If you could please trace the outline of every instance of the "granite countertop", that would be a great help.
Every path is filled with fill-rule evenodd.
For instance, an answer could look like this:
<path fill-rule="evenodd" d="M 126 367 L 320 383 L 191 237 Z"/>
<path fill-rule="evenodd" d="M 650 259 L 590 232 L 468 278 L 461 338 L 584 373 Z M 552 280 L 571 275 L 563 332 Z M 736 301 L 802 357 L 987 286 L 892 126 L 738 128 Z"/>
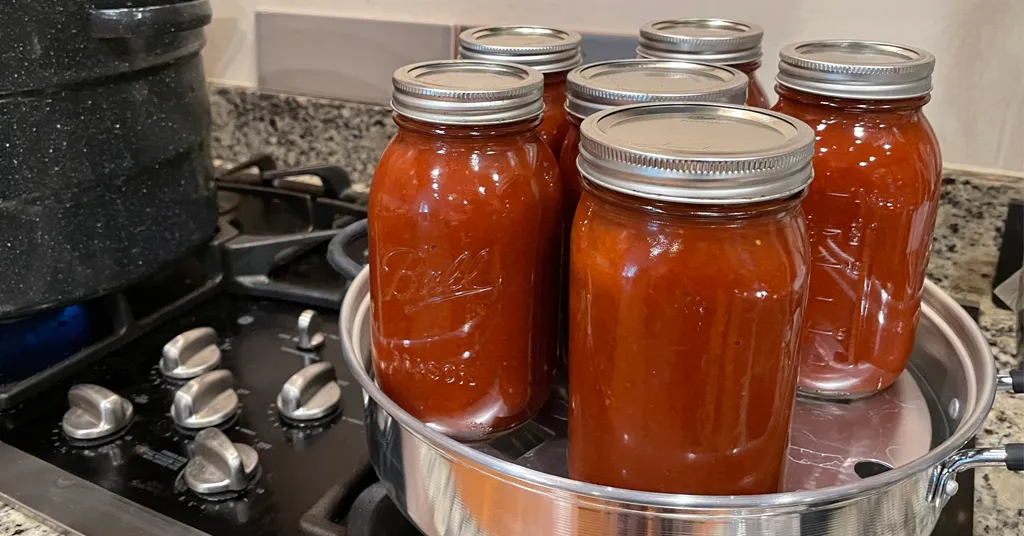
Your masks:
<path fill-rule="evenodd" d="M 1011 312 L 997 308 L 991 300 L 991 286 L 1008 205 L 1011 200 L 1024 198 L 1024 179 L 1014 177 L 986 176 L 980 173 L 946 169 L 944 173 L 942 194 L 928 273 L 929 278 L 955 298 L 977 302 L 980 306 L 979 324 L 990 343 L 998 371 L 1005 372 L 1021 366 L 1021 360 L 1016 356 L 1015 317 Z M 984 468 L 976 470 L 974 535 L 1024 536 L 1024 475 L 1012 473 L 1002 468 Z M 1014 442 L 1024 442 L 1024 395 L 997 393 L 992 410 L 977 436 L 977 446 L 996 446 Z"/>
<path fill-rule="evenodd" d="M 1024 475 L 999 467 L 977 469 L 975 479 L 974 535 L 1024 536 Z M 997 393 L 992 409 L 977 437 L 977 446 L 994 446 L 1024 442 L 1024 395 L 1015 395 L 1008 393 Z M 1020 367 L 1021 361 L 1015 357 L 1015 318 L 1011 313 L 996 308 L 989 299 L 982 302 L 979 323 L 992 346 L 998 370 L 1005 372 L 1014 367 Z"/>
<path fill-rule="evenodd" d="M 240 162 L 260 152 L 272 155 L 281 167 L 327 162 L 346 168 L 357 188 L 366 188 L 378 157 L 395 130 L 387 108 L 308 98 L 266 94 L 234 88 L 215 87 L 210 91 L 213 114 L 213 156 L 228 161 Z M 999 370 L 1005 372 L 1022 363 L 1016 358 L 1015 322 L 1012 313 L 997 308 L 989 297 L 1007 205 L 1012 198 L 1024 198 L 1024 179 L 946 168 L 928 276 L 955 298 L 977 302 L 981 310 L 979 325 L 990 342 Z M 1024 536 L 1024 476 L 999 468 L 985 468 L 976 471 L 974 535 Z M 978 434 L 978 446 L 992 446 L 1024 441 L 1024 397 L 998 393 L 991 413 Z M 0 503 L 0 536 L 36 536 L 62 534 Z"/>
<path fill-rule="evenodd" d="M 9 506 L 0 504 L 0 536 L 50 536 L 67 534 L 51 528 Z"/>

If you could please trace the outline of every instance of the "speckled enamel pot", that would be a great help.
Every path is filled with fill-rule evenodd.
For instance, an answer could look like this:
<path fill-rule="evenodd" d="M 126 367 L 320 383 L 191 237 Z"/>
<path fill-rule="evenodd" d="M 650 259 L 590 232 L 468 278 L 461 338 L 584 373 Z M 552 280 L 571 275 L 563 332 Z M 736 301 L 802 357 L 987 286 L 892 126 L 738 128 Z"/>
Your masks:
<path fill-rule="evenodd" d="M 10 0 L 0 11 L 0 32 L 5 36 L 0 58 L 0 163 L 0 316 L 1 320 L 111 292 L 150 274 L 214 235 L 217 215 L 209 147 L 210 107 L 200 52 L 204 43 L 203 28 L 212 19 L 208 0 L 160 1 Z"/>

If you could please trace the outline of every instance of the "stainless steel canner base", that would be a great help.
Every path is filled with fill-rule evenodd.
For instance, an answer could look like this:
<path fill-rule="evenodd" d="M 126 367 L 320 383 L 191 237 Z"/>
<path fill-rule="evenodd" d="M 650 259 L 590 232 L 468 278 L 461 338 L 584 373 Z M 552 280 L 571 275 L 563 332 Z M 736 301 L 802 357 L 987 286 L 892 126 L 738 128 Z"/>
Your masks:
<path fill-rule="evenodd" d="M 991 405 L 995 390 L 995 373 L 990 349 L 979 329 L 951 298 L 929 282 L 925 289 L 922 317 L 909 370 L 890 388 L 877 396 L 841 403 L 799 398 L 795 410 L 783 493 L 754 496 L 720 497 L 650 493 L 592 485 L 566 478 L 565 422 L 557 417 L 565 410 L 552 401 L 541 416 L 522 427 L 482 444 L 463 444 L 439 434 L 398 408 L 373 382 L 369 349 L 368 278 L 366 269 L 352 284 L 343 304 L 340 326 L 347 361 L 365 391 L 367 433 L 373 463 L 396 503 L 429 536 L 574 535 L 650 535 L 761 534 L 815 536 L 822 535 L 925 535 L 932 531 L 940 510 L 954 489 L 941 489 L 939 482 L 950 473 L 949 461 L 980 427 Z"/>

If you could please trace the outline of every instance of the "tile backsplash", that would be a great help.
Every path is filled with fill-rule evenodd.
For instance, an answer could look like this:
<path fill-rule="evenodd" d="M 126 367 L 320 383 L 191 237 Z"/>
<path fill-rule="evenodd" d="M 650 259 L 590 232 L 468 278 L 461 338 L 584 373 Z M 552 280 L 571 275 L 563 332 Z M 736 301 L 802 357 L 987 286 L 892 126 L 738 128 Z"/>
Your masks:
<path fill-rule="evenodd" d="M 263 89 L 376 104 L 386 104 L 390 101 L 392 73 L 401 66 L 411 63 L 452 57 L 455 34 L 453 25 L 392 21 L 266 11 L 256 12 L 257 74 L 259 87 Z"/>
<path fill-rule="evenodd" d="M 592 63 L 602 61 L 636 57 L 637 41 L 635 35 L 589 32 L 582 32 L 582 54 L 584 63 Z"/>
<path fill-rule="evenodd" d="M 280 11 L 263 10 L 256 13 L 257 78 L 259 87 L 265 90 L 383 105 L 389 104 L 391 91 L 391 76 L 395 69 L 410 63 L 456 57 L 459 31 L 481 25 L 454 25 L 355 18 L 331 15 L 299 14 Z M 585 63 L 635 57 L 636 40 L 632 35 L 583 31 L 582 53 Z"/>

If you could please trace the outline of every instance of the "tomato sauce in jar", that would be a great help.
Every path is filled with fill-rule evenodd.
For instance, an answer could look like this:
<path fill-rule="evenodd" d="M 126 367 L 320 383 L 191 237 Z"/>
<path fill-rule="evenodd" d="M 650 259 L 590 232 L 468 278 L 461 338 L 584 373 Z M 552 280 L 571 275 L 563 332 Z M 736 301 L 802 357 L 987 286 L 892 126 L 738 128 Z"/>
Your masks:
<path fill-rule="evenodd" d="M 469 29 L 462 32 L 459 37 L 459 54 L 461 58 L 515 63 L 531 67 L 544 74 L 544 113 L 538 132 L 557 157 L 568 129 L 568 125 L 564 108 L 566 89 L 566 73 L 582 63 L 580 48 L 582 38 L 577 32 L 536 26 L 494 26 Z"/>
<path fill-rule="evenodd" d="M 608 486 L 645 491 L 719 495 L 772 493 L 780 488 L 796 386 L 798 342 L 806 296 L 808 247 L 800 202 L 810 179 L 814 132 L 802 122 L 770 111 L 733 105 L 704 103 L 661 103 L 614 108 L 592 115 L 581 124 L 580 166 L 583 193 L 573 226 L 570 258 L 569 427 L 568 469 L 571 478 Z"/>
<path fill-rule="evenodd" d="M 906 368 L 912 350 L 939 199 L 941 179 L 941 159 L 937 140 L 921 108 L 929 101 L 934 57 L 925 51 L 900 45 L 852 41 L 819 41 L 789 45 L 782 50 L 777 90 L 780 98 L 774 109 L 802 120 L 816 130 L 815 179 L 804 202 L 812 250 L 812 267 L 799 385 L 802 393 L 825 398 L 859 398 L 888 388 Z"/>
<path fill-rule="evenodd" d="M 520 65 L 464 60 L 448 60 L 411 65 L 395 71 L 393 105 L 399 131 L 383 153 L 371 183 L 369 206 L 369 243 L 374 373 L 382 390 L 410 414 L 445 434 L 463 440 L 480 439 L 521 424 L 535 414 L 549 393 L 550 371 L 556 348 L 562 205 L 556 161 L 536 132 L 542 111 L 542 74 Z"/>
<path fill-rule="evenodd" d="M 580 177 L 576 162 L 579 155 L 579 123 L 594 113 L 616 106 L 649 102 L 694 101 L 742 104 L 746 97 L 747 79 L 743 73 L 728 67 L 669 60 L 627 59 L 600 62 L 579 67 L 569 73 L 565 107 L 568 117 L 568 132 L 561 148 L 559 159 L 563 189 L 564 215 L 566 219 L 564 247 L 565 274 L 563 280 L 563 311 L 567 310 L 568 288 L 568 266 L 569 232 L 581 194 Z M 563 319 L 563 336 L 568 333 Z M 563 339 L 562 355 L 566 344 Z"/>
<path fill-rule="evenodd" d="M 756 78 L 756 71 L 761 66 L 763 29 L 755 24 L 724 19 L 700 18 L 656 21 L 646 24 L 640 29 L 637 52 L 638 57 L 688 61 L 730 66 L 744 72 L 750 78 L 746 103 L 752 107 L 769 108 L 768 94 Z"/>

